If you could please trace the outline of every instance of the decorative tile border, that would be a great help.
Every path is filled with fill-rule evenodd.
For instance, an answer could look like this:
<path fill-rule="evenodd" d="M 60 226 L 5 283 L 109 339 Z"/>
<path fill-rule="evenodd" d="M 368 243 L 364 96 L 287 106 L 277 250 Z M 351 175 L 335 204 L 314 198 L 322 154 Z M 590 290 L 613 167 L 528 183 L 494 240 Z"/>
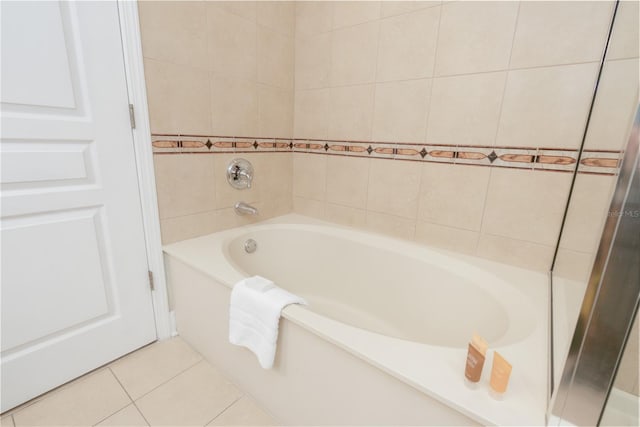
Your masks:
<path fill-rule="evenodd" d="M 158 154 L 203 153 L 211 154 L 226 153 L 292 152 L 412 161 L 523 169 L 563 172 L 573 172 L 578 158 L 578 150 L 541 147 L 517 147 L 505 146 L 497 147 L 483 146 L 375 142 L 369 141 L 353 141 L 301 139 L 186 135 L 152 134 L 153 153 Z M 579 167 L 579 173 L 606 175 L 617 175 L 622 152 L 603 150 L 584 150 Z"/>

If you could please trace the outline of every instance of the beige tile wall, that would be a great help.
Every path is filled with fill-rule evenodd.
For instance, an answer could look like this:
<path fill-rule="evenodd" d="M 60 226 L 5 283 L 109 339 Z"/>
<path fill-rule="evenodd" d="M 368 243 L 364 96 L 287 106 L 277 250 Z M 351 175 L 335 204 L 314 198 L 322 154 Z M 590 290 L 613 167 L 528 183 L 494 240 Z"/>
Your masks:
<path fill-rule="evenodd" d="M 579 148 L 613 9 L 613 2 L 463 2 L 416 1 L 412 2 L 302 2 L 296 3 L 294 137 L 303 138 L 497 146 Z M 294 211 L 493 259 L 542 270 L 549 269 L 570 185 L 570 174 L 564 173 L 327 156 L 301 153 L 293 154 Z M 628 33 L 633 31 L 633 5 L 624 5 L 626 30 L 618 31 L 616 52 L 621 61 L 610 65 L 613 71 L 606 84 L 615 88 L 598 109 L 626 125 L 608 106 L 626 100 L 618 109 L 626 111 L 636 98 L 625 91 L 618 77 L 632 75 L 637 61 L 625 59 L 638 50 Z M 595 146 L 618 143 L 627 128 L 609 134 L 604 116 L 591 138 Z M 582 234 L 603 215 L 600 209 L 576 220 L 569 234 L 593 242 L 593 237 Z M 601 205 L 608 199 L 612 178 L 593 177 L 598 192 L 588 203 Z M 564 249 L 574 252 L 578 241 Z"/>
<path fill-rule="evenodd" d="M 441 2 L 437 1 L 333 2 L 229 2 L 141 2 L 140 11 L 152 130 L 161 133 L 360 140 L 500 146 L 538 146 L 578 148 L 612 9 L 613 2 Z M 293 211 L 468 253 L 543 270 L 549 266 L 569 184 L 570 174 L 306 154 L 249 154 L 256 169 L 256 188 L 239 193 L 227 186 L 223 176 L 226 156 L 188 155 L 156 155 L 159 202 L 165 243 L 195 236 L 250 221 L 233 215 L 231 205 L 241 198 L 262 208 L 265 217 Z M 612 40 L 610 69 L 601 82 L 607 94 L 598 99 L 587 146 L 617 148 L 629 122 L 615 112 L 626 111 L 638 98 L 622 83 L 637 71 L 637 2 L 624 2 Z M 567 243 L 560 252 L 572 266 L 589 263 L 589 253 Z M 579 219 L 571 234 L 579 236 L 597 219 Z M 596 177 L 604 201 L 611 179 Z"/>
<path fill-rule="evenodd" d="M 265 2 L 141 1 L 139 8 L 151 125 L 152 133 L 277 137 L 291 137 L 293 125 L 294 33 L 295 5 L 290 2 Z M 168 243 L 267 218 L 292 211 L 292 160 L 289 154 L 243 154 L 253 164 L 255 171 L 254 187 L 250 190 L 235 190 L 228 185 L 225 176 L 226 165 L 235 156 L 229 155 L 183 154 L 155 155 L 156 178 L 163 242 Z M 233 203 L 242 200 L 254 204 L 261 211 L 258 218 L 239 217 L 232 210 Z"/>

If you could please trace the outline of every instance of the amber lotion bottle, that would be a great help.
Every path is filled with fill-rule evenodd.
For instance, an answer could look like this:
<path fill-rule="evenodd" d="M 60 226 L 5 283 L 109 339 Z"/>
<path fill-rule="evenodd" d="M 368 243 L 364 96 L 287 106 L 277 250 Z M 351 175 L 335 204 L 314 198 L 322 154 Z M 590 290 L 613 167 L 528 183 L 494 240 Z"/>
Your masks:
<path fill-rule="evenodd" d="M 474 334 L 472 340 L 469 344 L 465 370 L 465 383 L 473 388 L 476 388 L 480 379 L 485 359 L 485 356 L 488 345 L 484 339 L 476 334 Z"/>
<path fill-rule="evenodd" d="M 490 383 L 490 392 L 491 396 L 499 400 L 502 400 L 505 392 L 506 392 L 510 376 L 512 369 L 512 365 L 503 358 L 499 353 L 494 351 L 492 369 Z"/>

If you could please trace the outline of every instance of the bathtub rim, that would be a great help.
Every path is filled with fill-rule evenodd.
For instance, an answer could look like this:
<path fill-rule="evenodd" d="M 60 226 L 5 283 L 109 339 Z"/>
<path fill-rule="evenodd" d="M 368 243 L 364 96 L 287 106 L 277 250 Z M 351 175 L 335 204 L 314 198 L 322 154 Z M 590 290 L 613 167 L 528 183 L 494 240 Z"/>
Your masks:
<path fill-rule="evenodd" d="M 364 330 L 329 318 L 297 305 L 287 306 L 282 313 L 282 317 L 420 391 L 428 396 L 485 425 L 541 425 L 545 424 L 547 377 L 547 339 L 545 334 L 547 330 L 547 274 L 432 247 L 367 231 L 339 225 L 296 214 L 287 214 L 269 220 L 241 226 L 170 244 L 164 247 L 164 252 L 228 288 L 244 277 L 224 257 L 223 249 L 217 248 L 217 252 L 206 257 L 200 249 L 214 236 L 225 241 L 257 227 L 265 225 L 284 225 L 293 224 L 326 226 L 393 241 L 403 245 L 414 245 L 424 247 L 492 272 L 499 276 L 518 280 L 522 286 L 519 290 L 533 301 L 536 308 L 534 332 L 522 342 L 494 348 L 504 354 L 518 353 L 517 348 L 525 344 L 535 347 L 539 353 L 538 358 L 527 360 L 526 367 L 521 363 L 513 369 L 533 369 L 538 375 L 528 375 L 526 384 L 519 384 L 524 396 L 510 390 L 504 401 L 499 402 L 488 396 L 488 379 L 490 375 L 491 359 L 488 352 L 481 380 L 482 386 L 475 390 L 468 389 L 462 381 L 466 349 L 445 349 L 425 344 L 403 340 Z M 416 379 L 414 372 L 433 368 L 433 362 L 446 363 L 452 359 L 460 366 L 459 383 L 438 384 L 434 386 L 430 377 L 427 381 Z M 381 340 L 403 349 L 415 357 L 424 356 L 423 361 L 436 355 L 439 360 L 416 365 L 416 360 L 400 360 L 380 345 Z M 212 267 L 213 255 L 223 257 L 226 265 Z M 356 347 L 351 341 L 354 335 L 366 342 Z M 439 372 L 432 370 L 428 372 L 438 378 Z"/>

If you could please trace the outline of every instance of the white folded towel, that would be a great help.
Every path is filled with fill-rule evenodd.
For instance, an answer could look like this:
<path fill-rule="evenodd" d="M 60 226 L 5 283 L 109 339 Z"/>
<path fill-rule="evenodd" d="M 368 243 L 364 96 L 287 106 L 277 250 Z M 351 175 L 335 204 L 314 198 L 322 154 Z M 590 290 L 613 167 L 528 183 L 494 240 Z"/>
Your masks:
<path fill-rule="evenodd" d="M 270 369 L 273 365 L 277 342 L 279 321 L 282 309 L 292 303 L 307 304 L 305 300 L 278 287 L 272 282 L 260 276 L 255 276 L 239 281 L 232 289 L 230 304 L 229 331 L 229 341 L 233 344 L 246 347 L 255 353 L 261 366 L 265 369 Z"/>

